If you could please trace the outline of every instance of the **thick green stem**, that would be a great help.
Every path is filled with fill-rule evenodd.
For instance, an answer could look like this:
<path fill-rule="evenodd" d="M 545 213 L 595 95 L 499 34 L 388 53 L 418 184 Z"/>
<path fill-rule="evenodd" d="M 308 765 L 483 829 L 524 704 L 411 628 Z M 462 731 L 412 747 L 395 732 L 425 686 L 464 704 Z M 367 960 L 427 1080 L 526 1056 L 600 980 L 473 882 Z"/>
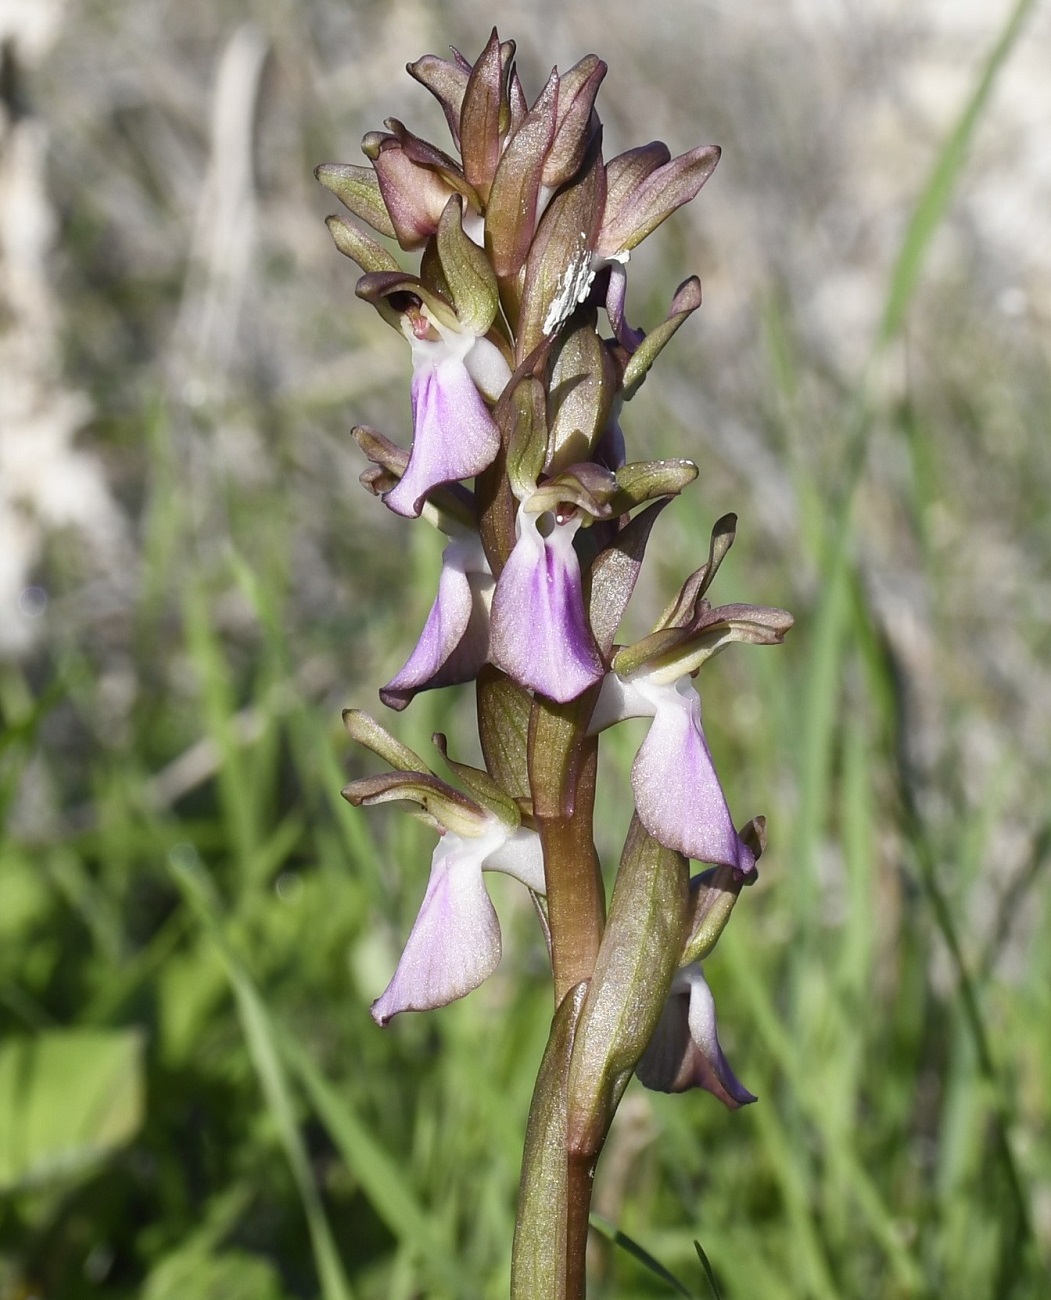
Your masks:
<path fill-rule="evenodd" d="M 511 1300 L 564 1300 L 570 1295 L 578 1300 L 584 1293 L 578 1280 L 573 1291 L 567 1290 L 567 1260 L 576 1257 L 570 1254 L 569 1238 L 579 1235 L 579 1204 L 581 1199 L 575 1179 L 571 1179 L 567 1156 L 567 1082 L 574 1037 L 587 986 L 581 983 L 558 1007 L 534 1090 L 526 1135 L 512 1263 Z M 584 1230 L 586 1234 L 587 1209 L 584 1205 Z M 582 1255 L 574 1240 L 573 1250 Z M 579 1268 L 571 1270 L 576 1278 Z"/>
<path fill-rule="evenodd" d="M 596 1167 L 600 1151 L 591 1153 L 572 1153 L 568 1154 L 566 1217 L 566 1268 L 565 1291 L 566 1300 L 586 1300 L 586 1251 L 591 1201 Z"/>
<path fill-rule="evenodd" d="M 529 736 L 529 772 L 534 811 L 543 847 L 556 1007 L 571 988 L 591 977 L 605 922 L 605 900 L 599 860 L 593 841 L 593 817 L 597 764 L 597 741 L 586 735 L 586 721 L 593 707 L 593 690 L 564 706 L 538 697 L 534 703 Z"/>
<path fill-rule="evenodd" d="M 526 1137 L 512 1264 L 511 1300 L 584 1300 L 586 1293 L 586 1247 L 595 1170 L 604 1135 L 596 1148 L 585 1151 L 572 1147 L 569 1138 L 570 1122 L 567 1086 L 577 1026 L 588 988 L 584 982 L 572 989 L 557 1009 L 534 1091 Z"/>
<path fill-rule="evenodd" d="M 591 1197 L 598 1150 L 571 1149 L 567 1085 L 576 1019 L 599 952 L 605 921 L 605 898 L 598 856 L 593 841 L 593 820 L 598 744 L 585 732 L 595 699 L 593 690 L 564 706 L 539 697 L 534 700 L 528 736 L 529 779 L 533 810 L 543 846 L 557 1024 L 573 1003 L 572 1031 L 561 1030 L 558 1056 L 549 1049 L 534 1092 L 523 1174 L 516 1241 L 513 1296 L 541 1300 L 583 1300 L 586 1290 L 586 1247 Z M 542 1164 L 535 1155 L 543 1131 L 546 1157 Z M 538 1239 L 550 1243 L 546 1253 L 536 1249 Z M 543 1262 L 543 1271 L 531 1264 L 537 1259 Z"/>
<path fill-rule="evenodd" d="M 548 915 L 551 935 L 554 995 L 556 1006 L 572 987 L 591 976 L 603 932 L 605 903 L 599 863 L 592 836 L 592 814 L 597 756 L 592 741 L 577 790 L 578 805 L 572 817 L 538 818 L 547 874 Z"/>

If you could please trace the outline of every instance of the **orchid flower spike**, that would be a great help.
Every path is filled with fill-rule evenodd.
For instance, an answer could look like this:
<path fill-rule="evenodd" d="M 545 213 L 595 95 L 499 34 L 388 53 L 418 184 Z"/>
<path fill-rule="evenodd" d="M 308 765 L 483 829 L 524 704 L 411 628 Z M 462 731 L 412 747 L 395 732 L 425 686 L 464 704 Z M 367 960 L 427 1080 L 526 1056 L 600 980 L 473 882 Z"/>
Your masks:
<path fill-rule="evenodd" d="M 384 773 L 353 778 L 342 793 L 354 806 L 403 801 L 438 835 L 422 902 L 389 982 L 370 1010 L 381 1027 L 401 1013 L 442 1007 L 478 987 L 501 961 L 501 931 L 483 873 L 502 870 L 531 890 L 552 959 L 557 1009 L 529 1123 L 512 1290 L 545 1295 L 560 1277 L 582 1277 L 587 1195 L 554 1196 L 569 1151 L 588 1157 L 589 1177 L 631 1072 L 648 1088 L 671 1092 L 703 1087 L 732 1109 L 756 1100 L 735 1076 L 719 1044 L 714 1000 L 702 971 L 764 849 L 762 817 L 736 830 L 704 731 L 696 674 L 705 661 L 733 642 L 778 645 L 793 622 L 784 610 L 741 604 L 713 607 L 706 594 L 735 537 L 736 518 L 725 514 L 713 527 L 707 560 L 689 576 L 649 634 L 628 645 L 615 644 L 659 514 L 699 473 L 691 460 L 631 460 L 619 418 L 665 347 L 701 304 L 701 281 L 690 275 L 675 291 L 662 319 L 638 329 L 629 319 L 636 247 L 705 185 L 720 158 L 717 146 L 700 146 L 676 157 L 658 140 L 606 160 L 595 100 L 607 68 L 594 54 L 551 76 L 533 102 L 527 100 L 515 67 L 515 45 L 494 31 L 478 59 L 422 57 L 408 71 L 439 102 L 452 138 L 449 154 L 390 119 L 363 143 L 369 167 L 327 163 L 316 174 L 350 211 L 327 222 L 338 249 L 362 269 L 355 292 L 408 342 L 411 353 L 412 449 L 362 425 L 352 434 L 369 463 L 360 483 L 398 515 L 434 522 L 447 536 L 435 597 L 415 648 L 379 693 L 386 706 L 400 711 L 422 690 L 474 681 L 483 769 L 452 760 L 440 732 L 431 738 L 452 773 L 452 785 L 365 712 L 345 710 L 347 732 L 386 764 Z M 607 912 L 594 842 L 594 747 L 586 738 L 630 716 L 650 720 L 630 771 L 635 808 Z M 535 1241 L 571 1243 L 553 1256 Z M 689 859 L 709 866 L 690 881 Z M 412 271 L 402 255 L 420 252 Z"/>
<path fill-rule="evenodd" d="M 731 1110 L 758 1100 L 737 1079 L 719 1044 L 714 999 L 698 962 L 677 971 L 655 1032 L 636 1069 L 636 1075 L 646 1088 L 657 1091 L 681 1092 L 694 1087 L 701 1087 L 712 1093 Z"/>

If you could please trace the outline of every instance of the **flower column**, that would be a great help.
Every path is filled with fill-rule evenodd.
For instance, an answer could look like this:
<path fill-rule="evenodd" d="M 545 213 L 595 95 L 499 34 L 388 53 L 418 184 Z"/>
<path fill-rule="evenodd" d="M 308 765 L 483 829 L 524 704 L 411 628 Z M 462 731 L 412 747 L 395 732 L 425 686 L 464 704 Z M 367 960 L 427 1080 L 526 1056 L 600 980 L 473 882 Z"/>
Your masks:
<path fill-rule="evenodd" d="M 700 284 L 692 277 L 677 290 L 667 317 L 647 334 L 626 321 L 627 266 L 632 248 L 701 188 L 719 158 L 713 146 L 673 158 L 656 142 L 604 161 L 595 100 L 606 66 L 593 55 L 550 79 L 530 105 L 514 68 L 514 46 L 494 34 L 476 62 L 425 56 L 408 69 L 441 103 L 456 152 L 449 155 L 392 120 L 362 143 L 371 166 L 325 165 L 317 174 L 358 220 L 328 219 L 336 244 L 365 271 L 356 289 L 411 345 L 413 438 L 408 452 L 370 428 L 354 434 L 370 463 L 361 482 L 394 512 L 424 518 L 449 535 L 434 603 L 417 647 L 379 696 L 391 709 L 404 709 L 419 690 L 475 682 L 483 770 L 453 761 L 434 737 L 455 787 L 365 713 L 347 710 L 347 729 L 390 769 L 350 783 L 343 793 L 354 805 L 408 800 L 439 835 L 425 896 L 397 969 L 372 1011 L 381 1026 L 403 1011 L 432 1009 L 468 993 L 496 967 L 500 932 L 482 880 L 485 870 L 505 870 L 533 894 L 552 962 L 555 1012 L 528 1125 L 512 1271 L 516 1297 L 582 1297 L 588 1214 L 595 1167 L 618 1102 L 633 1072 L 648 1086 L 670 1091 L 703 1086 L 732 1109 L 755 1099 L 736 1079 L 718 1043 L 713 1000 L 701 970 L 762 850 L 766 824 L 758 818 L 736 831 L 703 732 L 695 677 L 705 661 L 732 641 L 777 644 L 792 622 L 785 612 L 742 605 L 711 607 L 705 595 L 735 534 L 732 515 L 715 524 L 708 561 L 690 577 L 651 633 L 635 646 L 616 646 L 615 638 L 660 512 L 698 473 L 691 461 L 628 462 L 619 417 L 663 347 L 700 303 Z M 631 772 L 636 807 L 608 908 L 592 828 L 600 733 L 627 716 L 654 719 Z M 417 272 L 405 270 L 391 247 L 421 254 Z M 691 881 L 690 859 L 709 865 Z"/>

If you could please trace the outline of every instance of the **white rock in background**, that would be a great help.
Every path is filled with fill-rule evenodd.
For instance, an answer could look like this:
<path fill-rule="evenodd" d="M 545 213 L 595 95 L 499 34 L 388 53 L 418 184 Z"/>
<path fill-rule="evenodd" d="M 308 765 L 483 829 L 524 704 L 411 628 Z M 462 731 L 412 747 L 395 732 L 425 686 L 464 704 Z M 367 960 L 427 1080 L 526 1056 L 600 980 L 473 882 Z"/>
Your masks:
<path fill-rule="evenodd" d="M 97 458 L 74 448 L 74 438 L 91 413 L 87 398 L 66 388 L 61 375 L 60 316 L 50 282 L 50 264 L 57 228 L 45 187 L 47 131 L 21 104 L 0 99 L 0 658 L 24 652 L 32 643 L 46 605 L 46 593 L 32 582 L 49 531 L 73 527 L 100 558 L 112 560 L 124 529 Z M 14 73 L 42 57 L 58 32 L 63 6 L 60 0 L 0 0 L 0 49 L 5 60 L 15 61 Z M 6 87 L 17 78 L 4 76 Z"/>

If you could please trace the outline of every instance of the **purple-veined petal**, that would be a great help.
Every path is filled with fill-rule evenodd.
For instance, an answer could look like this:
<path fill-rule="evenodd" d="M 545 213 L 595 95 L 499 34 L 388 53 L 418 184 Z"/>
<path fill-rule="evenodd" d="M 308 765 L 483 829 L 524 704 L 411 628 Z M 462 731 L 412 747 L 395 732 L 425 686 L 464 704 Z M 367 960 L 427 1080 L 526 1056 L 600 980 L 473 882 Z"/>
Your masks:
<path fill-rule="evenodd" d="M 499 578 L 493 598 L 490 637 L 490 660 L 520 684 L 561 702 L 572 700 L 603 675 L 605 670 L 584 612 L 579 563 L 572 542 L 580 521 L 578 515 L 559 525 L 550 511 L 538 516 L 520 508 L 518 515 L 518 539 Z M 545 537 L 540 530 L 541 519 L 552 527 Z"/>
<path fill-rule="evenodd" d="M 480 473 L 494 460 L 501 440 L 496 425 L 465 365 L 465 358 L 476 341 L 470 336 L 452 336 L 435 341 L 411 339 L 414 371 L 411 388 L 414 437 L 408 466 L 398 485 L 383 497 L 386 504 L 395 512 L 408 517 L 418 516 L 427 492 L 440 484 L 462 480 Z"/>
<path fill-rule="evenodd" d="M 479 538 L 473 536 L 452 539 L 444 550 L 437 594 L 416 647 L 403 667 L 378 693 L 387 706 L 397 710 L 403 709 L 418 691 L 471 681 L 486 661 L 488 649 L 489 605 L 494 585 Z"/>
<path fill-rule="evenodd" d="M 732 1110 L 757 1100 L 737 1079 L 719 1044 L 714 999 L 699 964 L 693 964 L 677 972 L 656 1030 L 636 1070 L 640 1082 L 650 1089 L 667 1092 L 681 1092 L 693 1087 L 705 1088 Z"/>
<path fill-rule="evenodd" d="M 746 874 L 754 867 L 754 857 L 737 835 L 702 728 L 699 695 L 686 678 L 673 685 L 659 685 L 641 680 L 632 683 L 637 693 L 652 702 L 654 719 L 633 764 L 631 779 L 639 817 L 648 832 L 663 844 L 697 861 L 730 866 Z"/>
<path fill-rule="evenodd" d="M 371 1013 L 378 1025 L 385 1026 L 393 1016 L 407 1010 L 427 1010 L 446 1005 L 470 992 L 495 970 L 502 950 L 498 919 L 482 880 L 482 861 L 507 835 L 500 827 L 475 840 L 447 832 L 435 849 L 425 897 L 394 974 L 384 993 L 372 1004 Z"/>

